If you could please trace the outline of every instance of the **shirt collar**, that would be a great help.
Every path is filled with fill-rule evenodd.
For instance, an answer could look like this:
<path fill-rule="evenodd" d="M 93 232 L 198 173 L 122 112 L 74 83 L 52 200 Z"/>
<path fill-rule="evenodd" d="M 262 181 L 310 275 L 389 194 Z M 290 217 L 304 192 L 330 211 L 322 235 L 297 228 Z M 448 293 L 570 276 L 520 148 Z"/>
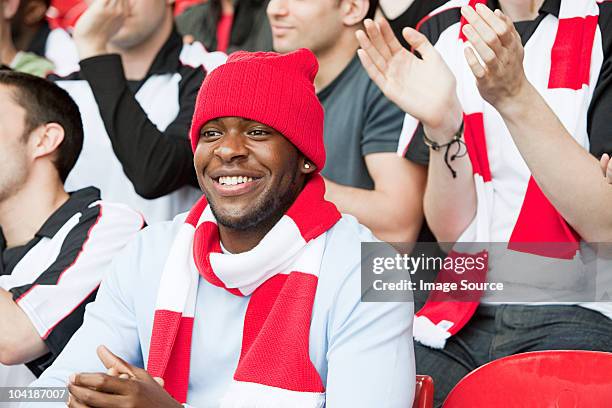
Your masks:
<path fill-rule="evenodd" d="M 89 187 L 70 193 L 69 199 L 52 214 L 42 226 L 36 234 L 36 236 L 43 237 L 52 238 L 73 215 L 87 208 L 93 202 L 100 200 L 100 191 L 94 187 Z"/>
<path fill-rule="evenodd" d="M 157 54 L 145 78 L 154 75 L 173 73 L 177 72 L 180 65 L 180 56 L 183 46 L 183 42 L 181 37 L 175 27 L 173 27 L 171 34 Z"/>

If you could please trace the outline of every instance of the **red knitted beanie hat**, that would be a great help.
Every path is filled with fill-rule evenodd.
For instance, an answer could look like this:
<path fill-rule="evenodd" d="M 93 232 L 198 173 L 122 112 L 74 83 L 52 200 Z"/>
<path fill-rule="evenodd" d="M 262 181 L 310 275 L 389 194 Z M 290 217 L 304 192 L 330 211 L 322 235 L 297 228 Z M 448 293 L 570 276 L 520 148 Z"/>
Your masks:
<path fill-rule="evenodd" d="M 323 130 L 324 114 L 323 109 L 315 93 L 313 82 L 318 70 L 318 63 L 313 53 L 306 49 L 301 49 L 284 55 L 271 52 L 235 52 L 228 59 L 226 63 L 213 70 L 205 79 L 198 94 L 190 134 L 192 147 L 195 152 L 201 127 L 211 120 L 222 117 L 239 117 L 259 122 L 271 127 L 282 134 L 321 170 L 325 163 L 325 151 L 323 141 Z"/>

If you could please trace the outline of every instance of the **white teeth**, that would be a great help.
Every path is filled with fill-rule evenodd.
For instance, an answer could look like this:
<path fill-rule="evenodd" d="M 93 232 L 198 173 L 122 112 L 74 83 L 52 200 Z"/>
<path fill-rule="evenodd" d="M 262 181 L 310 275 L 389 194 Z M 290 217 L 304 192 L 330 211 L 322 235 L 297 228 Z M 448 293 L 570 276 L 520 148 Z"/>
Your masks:
<path fill-rule="evenodd" d="M 253 181 L 253 178 L 244 176 L 222 176 L 224 177 L 219 177 L 219 184 L 224 185 L 236 185 L 244 183 Z"/>

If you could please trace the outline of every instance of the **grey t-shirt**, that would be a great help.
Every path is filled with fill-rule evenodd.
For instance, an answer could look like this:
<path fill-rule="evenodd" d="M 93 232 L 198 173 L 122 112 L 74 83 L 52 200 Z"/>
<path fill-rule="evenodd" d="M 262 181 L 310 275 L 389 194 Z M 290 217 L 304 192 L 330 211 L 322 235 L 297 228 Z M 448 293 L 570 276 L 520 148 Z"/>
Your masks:
<path fill-rule="evenodd" d="M 386 152 L 396 152 L 405 114 L 394 104 L 388 100 L 370 79 L 356 56 L 339 76 L 328 86 L 317 94 L 325 110 L 324 139 L 327 156 L 326 165 L 322 171 L 322 175 L 339 184 L 366 189 L 374 189 L 374 183 L 367 169 L 364 158 L 367 154 Z"/>

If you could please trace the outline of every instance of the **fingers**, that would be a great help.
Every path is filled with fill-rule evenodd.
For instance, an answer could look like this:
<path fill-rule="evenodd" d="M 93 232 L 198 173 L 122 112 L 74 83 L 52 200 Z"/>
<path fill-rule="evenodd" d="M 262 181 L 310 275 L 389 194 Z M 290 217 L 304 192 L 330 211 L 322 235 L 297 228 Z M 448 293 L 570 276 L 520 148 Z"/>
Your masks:
<path fill-rule="evenodd" d="M 128 363 L 114 354 L 103 345 L 100 345 L 96 350 L 98 356 L 104 365 L 108 369 L 115 368 L 119 374 L 128 374 L 129 376 L 136 377 L 135 372 L 136 370 Z"/>
<path fill-rule="evenodd" d="M 375 46 L 370 40 L 368 36 L 360 29 L 356 34 L 358 40 L 361 48 L 358 53 L 362 54 L 367 55 L 367 61 L 380 73 L 384 72 L 386 68 L 386 61 L 379 51 Z"/>
<path fill-rule="evenodd" d="M 106 374 L 110 376 L 117 377 L 123 379 L 125 379 L 134 378 L 129 375 L 130 374 L 120 373 L 119 371 L 116 367 L 112 367 L 107 370 Z"/>
<path fill-rule="evenodd" d="M 469 24 L 464 27 L 464 34 L 466 34 L 465 28 L 469 26 L 474 29 L 473 35 L 476 35 L 482 43 L 494 53 L 498 53 L 501 51 L 502 45 L 497 33 L 485 20 L 480 13 L 485 14 L 486 12 L 482 9 L 487 9 L 492 17 L 497 21 L 497 18 L 486 6 L 479 4 L 477 8 L 479 12 L 471 7 L 467 6 L 461 8 L 461 13 L 465 18 Z M 481 54 L 484 60 L 485 56 Z M 505 25 L 505 24 L 500 22 L 500 24 Z M 467 39 L 472 42 L 470 38 Z M 476 50 L 480 53 L 479 49 Z"/>
<path fill-rule="evenodd" d="M 153 377 L 154 380 L 162 387 L 164 387 L 165 383 L 164 379 L 160 377 Z"/>
<path fill-rule="evenodd" d="M 69 389 L 71 385 L 106 393 L 117 394 L 126 394 L 129 390 L 129 381 L 101 373 L 76 373 L 71 376 L 69 382 Z"/>
<path fill-rule="evenodd" d="M 89 408 L 89 407 L 77 399 L 76 397 L 69 393 L 67 404 L 66 402 L 67 407 L 72 408 Z"/>
<path fill-rule="evenodd" d="M 476 31 L 472 25 L 466 24 L 463 28 L 463 32 L 469 42 L 473 47 L 476 51 L 484 63 L 487 69 L 494 69 L 497 62 L 497 55 L 484 41 Z"/>
<path fill-rule="evenodd" d="M 431 57 L 437 56 L 437 52 L 427 38 L 422 34 L 413 28 L 405 27 L 402 33 L 404 37 L 411 47 L 415 50 L 419 52 L 423 59 L 433 58 Z"/>
<path fill-rule="evenodd" d="M 377 20 L 378 25 L 384 39 L 392 53 L 393 54 L 400 51 L 404 48 L 395 35 L 387 19 L 383 17 L 379 20 Z"/>
<path fill-rule="evenodd" d="M 486 69 L 482 66 L 476 55 L 474 51 L 471 47 L 465 47 L 464 54 L 469 65 L 474 75 L 477 79 L 481 79 L 485 77 L 486 73 Z"/>
<path fill-rule="evenodd" d="M 600 162 L 602 163 L 602 169 L 606 178 L 608 182 L 608 183 L 612 184 L 612 160 L 611 160 L 609 155 L 604 153 Z"/>
<path fill-rule="evenodd" d="M 359 49 L 357 52 L 360 60 L 362 64 L 368 75 L 372 80 L 380 89 L 384 89 L 385 83 L 385 77 L 372 60 L 367 52 L 363 49 Z"/>
<path fill-rule="evenodd" d="M 84 387 L 73 384 L 69 384 L 68 387 L 70 394 L 70 407 L 101 407 L 120 406 L 121 401 L 125 399 L 125 397 L 121 395 L 116 395 L 108 393 L 97 391 L 87 387 Z"/>
<path fill-rule="evenodd" d="M 364 21 L 364 25 L 369 39 L 373 46 L 384 59 L 386 61 L 392 57 L 392 52 L 388 45 L 383 36 L 379 24 L 371 20 L 368 19 Z"/>
<path fill-rule="evenodd" d="M 600 161 L 600 166 L 603 174 L 605 177 L 607 172 L 609 161 L 610 163 L 610 156 L 606 153 L 605 153 L 601 156 Z"/>

